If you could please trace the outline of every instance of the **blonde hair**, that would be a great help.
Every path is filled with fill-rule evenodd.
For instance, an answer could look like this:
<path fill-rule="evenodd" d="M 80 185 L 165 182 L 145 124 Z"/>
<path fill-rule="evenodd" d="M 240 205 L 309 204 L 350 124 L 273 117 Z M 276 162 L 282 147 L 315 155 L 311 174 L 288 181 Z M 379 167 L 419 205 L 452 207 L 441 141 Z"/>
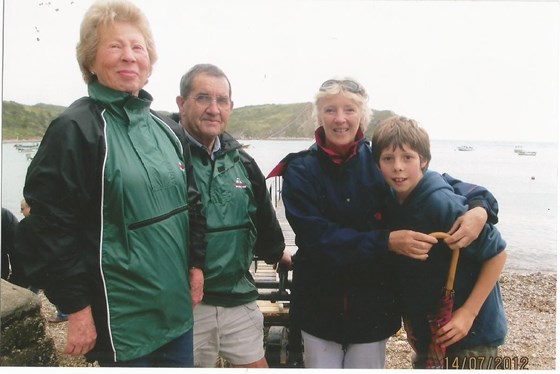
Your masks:
<path fill-rule="evenodd" d="M 398 147 L 402 149 L 406 145 L 419 154 L 420 158 L 427 163 L 423 170 L 427 169 L 431 159 L 430 142 L 428 133 L 422 128 L 418 124 L 415 120 L 400 116 L 393 116 L 381 121 L 375 128 L 372 140 L 372 152 L 375 162 L 379 164 L 381 152 L 388 147 L 395 149 Z"/>
<path fill-rule="evenodd" d="M 81 24 L 79 41 L 76 47 L 76 53 L 82 76 L 86 84 L 91 83 L 95 76 L 91 70 L 93 64 L 96 56 L 99 40 L 97 31 L 100 26 L 107 26 L 112 25 L 117 22 L 126 22 L 132 24 L 138 28 L 144 37 L 150 62 L 149 73 L 151 75 L 153 65 L 156 63 L 157 59 L 155 44 L 148 20 L 141 10 L 129 1 L 123 0 L 111 0 L 107 1 L 98 1 L 93 4 L 85 14 Z"/>
<path fill-rule="evenodd" d="M 313 117 L 317 127 L 321 125 L 319 121 L 319 108 L 322 100 L 327 97 L 340 94 L 354 102 L 359 106 L 361 113 L 359 128 L 365 133 L 371 118 L 372 111 L 368 105 L 368 96 L 362 85 L 354 79 L 347 77 L 338 79 L 340 82 L 347 80 L 354 82 L 361 88 L 359 93 L 352 92 L 346 89 L 343 84 L 334 84 L 324 88 L 322 88 L 316 93 L 313 108 Z"/>

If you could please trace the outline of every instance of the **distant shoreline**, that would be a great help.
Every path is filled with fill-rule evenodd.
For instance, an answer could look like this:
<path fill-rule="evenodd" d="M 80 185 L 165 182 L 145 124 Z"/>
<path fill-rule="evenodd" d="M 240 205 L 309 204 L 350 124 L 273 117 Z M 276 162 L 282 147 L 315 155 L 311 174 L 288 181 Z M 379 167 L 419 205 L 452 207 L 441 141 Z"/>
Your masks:
<path fill-rule="evenodd" d="M 29 139 L 2 139 L 2 143 L 10 144 L 17 143 L 24 143 L 35 142 L 39 142 L 43 139 L 41 138 L 33 138 Z"/>
<path fill-rule="evenodd" d="M 527 276 L 536 275 L 541 275 L 546 277 L 553 276 L 551 277 L 556 277 L 557 273 L 557 271 L 538 270 L 520 270 L 508 268 L 507 267 L 502 270 L 501 274 L 506 274 L 525 277 Z"/>
<path fill-rule="evenodd" d="M 314 141 L 314 139 L 312 138 L 298 137 L 291 138 L 285 137 L 274 137 L 272 138 L 261 139 L 257 138 L 235 138 L 239 141 L 243 141 L 260 140 L 258 141 L 266 140 L 270 140 L 293 141 Z M 42 140 L 42 138 L 31 138 L 29 139 L 2 139 L 3 144 L 4 143 L 20 143 L 33 142 L 37 142 Z"/>
<path fill-rule="evenodd" d="M 554 141 L 520 141 L 506 140 L 502 141 L 488 140 L 471 140 L 449 139 L 430 139 L 434 142 L 452 142 L 463 143 L 467 142 L 474 143 L 493 143 L 516 144 L 545 144 L 549 145 L 558 143 Z M 280 137 L 260 139 L 261 138 L 249 138 L 235 137 L 239 141 L 246 141 L 257 140 L 264 141 L 268 140 L 295 141 L 314 141 L 314 138 L 302 137 Z M 39 138 L 19 139 L 7 139 L 3 138 L 1 143 L 16 143 L 35 142 L 39 142 L 43 139 L 40 136 Z"/>
<path fill-rule="evenodd" d="M 537 273 L 537 274 L 541 274 L 545 276 L 556 276 L 557 274 L 557 270 L 548 270 L 526 269 L 522 269 L 504 268 L 502 272 L 503 273 L 513 274 L 516 275 L 525 276 Z"/>

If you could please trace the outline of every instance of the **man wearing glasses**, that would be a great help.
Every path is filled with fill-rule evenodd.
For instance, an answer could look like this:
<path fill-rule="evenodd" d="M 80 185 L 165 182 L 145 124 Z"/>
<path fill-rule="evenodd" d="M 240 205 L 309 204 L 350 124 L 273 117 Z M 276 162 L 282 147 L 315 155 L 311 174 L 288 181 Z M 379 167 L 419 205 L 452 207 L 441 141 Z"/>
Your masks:
<path fill-rule="evenodd" d="M 222 70 L 212 64 L 199 64 L 191 68 L 182 78 L 180 84 L 180 95 L 176 99 L 180 113 L 175 117 L 183 128 L 176 130 L 185 147 L 190 149 L 195 180 L 203 198 L 203 212 L 207 221 L 206 238 L 208 242 L 205 265 L 201 270 L 204 275 L 203 300 L 194 308 L 194 345 L 195 367 L 214 367 L 219 355 L 235 367 L 267 367 L 263 346 L 263 316 L 256 303 L 258 293 L 248 269 L 255 255 L 271 264 L 279 262 L 283 266 L 291 266 L 291 256 L 285 250 L 284 238 L 267 190 L 264 176 L 254 160 L 241 148 L 241 144 L 225 131 L 228 119 L 233 107 L 230 82 Z"/>

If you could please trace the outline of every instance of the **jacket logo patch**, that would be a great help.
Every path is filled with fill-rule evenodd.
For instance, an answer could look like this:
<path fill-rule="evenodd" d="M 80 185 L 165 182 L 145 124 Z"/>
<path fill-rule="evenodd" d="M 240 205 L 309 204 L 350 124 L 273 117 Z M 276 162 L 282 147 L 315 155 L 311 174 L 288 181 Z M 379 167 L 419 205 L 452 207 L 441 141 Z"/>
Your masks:
<path fill-rule="evenodd" d="M 374 220 L 376 221 L 380 221 L 382 220 L 382 216 L 380 212 L 376 212 L 374 215 Z"/>
<path fill-rule="evenodd" d="M 247 187 L 245 183 L 241 181 L 241 179 L 240 178 L 236 178 L 235 185 L 234 183 L 235 188 L 243 189 Z"/>

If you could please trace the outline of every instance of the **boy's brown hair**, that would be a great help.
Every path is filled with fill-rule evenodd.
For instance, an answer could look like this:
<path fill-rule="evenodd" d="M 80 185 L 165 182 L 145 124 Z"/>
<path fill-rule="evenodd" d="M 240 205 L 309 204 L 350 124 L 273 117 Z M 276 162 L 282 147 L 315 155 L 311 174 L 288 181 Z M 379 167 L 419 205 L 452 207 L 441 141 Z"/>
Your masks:
<path fill-rule="evenodd" d="M 427 170 L 431 157 L 429 135 L 424 129 L 420 127 L 416 121 L 402 116 L 394 116 L 381 121 L 375 128 L 372 139 L 372 150 L 374 161 L 379 165 L 381 152 L 388 147 L 395 149 L 398 147 L 402 149 L 406 145 L 418 153 L 422 161 L 426 161 L 426 167 L 422 170 Z"/>

